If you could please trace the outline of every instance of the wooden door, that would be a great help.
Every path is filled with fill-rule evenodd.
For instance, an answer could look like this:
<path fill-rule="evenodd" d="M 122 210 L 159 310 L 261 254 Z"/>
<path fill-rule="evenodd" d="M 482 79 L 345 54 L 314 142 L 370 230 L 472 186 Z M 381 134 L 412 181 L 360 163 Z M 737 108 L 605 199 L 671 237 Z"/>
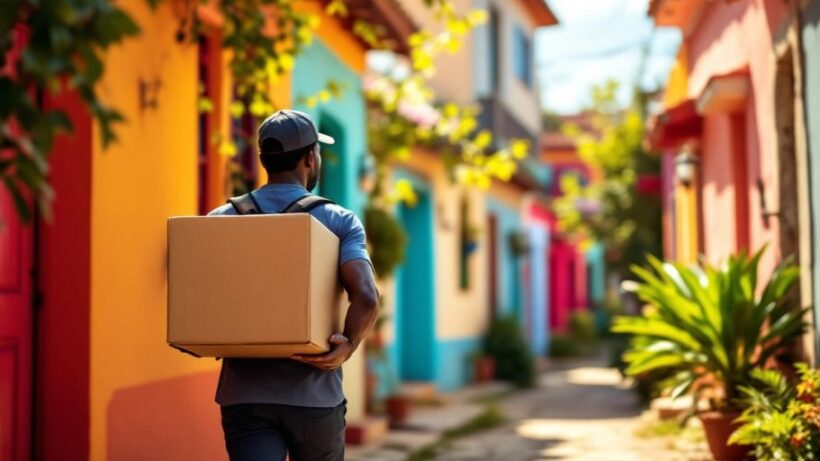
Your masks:
<path fill-rule="evenodd" d="M 0 460 L 29 460 L 31 429 L 31 411 L 32 331 L 31 298 L 32 246 L 30 226 L 25 226 L 18 220 L 13 202 L 5 188 L 0 186 Z"/>
<path fill-rule="evenodd" d="M 488 214 L 487 229 L 488 259 L 488 288 L 489 292 L 488 294 L 489 300 L 488 305 L 490 312 L 490 319 L 495 318 L 498 306 L 498 262 L 497 219 L 495 215 Z"/>

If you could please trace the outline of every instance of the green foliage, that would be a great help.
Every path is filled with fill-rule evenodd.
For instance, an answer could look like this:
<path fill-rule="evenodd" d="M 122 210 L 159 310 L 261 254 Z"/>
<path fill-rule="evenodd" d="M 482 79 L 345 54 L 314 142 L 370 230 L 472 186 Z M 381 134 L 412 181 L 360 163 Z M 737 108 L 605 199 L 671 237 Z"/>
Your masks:
<path fill-rule="evenodd" d="M 552 358 L 561 359 L 575 357 L 579 355 L 580 349 L 576 340 L 572 335 L 559 333 L 555 333 L 550 337 L 549 356 Z"/>
<path fill-rule="evenodd" d="M 576 176 L 564 176 L 561 185 L 564 195 L 555 201 L 554 208 L 559 219 L 559 227 L 568 233 L 603 242 L 607 248 L 618 249 L 619 259 L 613 262 L 612 268 L 625 272 L 630 265 L 642 263 L 646 254 L 661 255 L 661 206 L 659 197 L 639 194 L 636 182 L 641 175 L 659 173 L 659 158 L 645 149 L 643 144 L 645 125 L 638 102 L 633 107 L 624 109 L 618 105 L 616 97 L 619 83 L 611 81 L 592 90 L 592 104 L 588 112 L 591 126 L 586 132 L 580 126 L 568 125 L 563 127 L 563 132 L 577 142 L 580 158 L 594 170 L 600 171 L 603 177 L 601 181 L 583 185 Z"/>
<path fill-rule="evenodd" d="M 535 371 L 534 360 L 520 328 L 517 320 L 513 315 L 500 317 L 493 320 L 484 339 L 483 348 L 485 353 L 496 360 L 496 378 L 508 380 L 521 387 L 532 387 L 535 382 Z"/>
<path fill-rule="evenodd" d="M 407 237 L 405 231 L 397 219 L 390 213 L 382 209 L 371 206 L 365 210 L 364 221 L 368 241 L 371 245 L 370 256 L 377 276 L 381 278 L 387 277 L 392 274 L 396 267 L 404 261 Z"/>
<path fill-rule="evenodd" d="M 588 344 L 596 342 L 598 339 L 598 334 L 595 317 L 590 311 L 575 311 L 571 313 L 569 320 L 569 329 L 575 340 L 583 344 Z"/>
<path fill-rule="evenodd" d="M 38 100 L 44 96 L 56 96 L 72 90 L 78 94 L 97 122 L 103 146 L 107 146 L 116 139 L 113 129 L 114 124 L 124 119 L 119 112 L 107 106 L 100 100 L 96 86 L 103 73 L 102 55 L 110 46 L 138 33 L 139 28 L 123 10 L 105 0 L 78 2 L 65 0 L 25 1 L 2 2 L 0 9 L 0 69 L 7 68 L 11 73 L 0 75 L 0 148 L 9 149 L 12 154 L 0 157 L 0 179 L 16 204 L 18 215 L 26 222 L 32 217 L 26 199 L 35 198 L 39 212 L 48 216 L 53 193 L 46 178 L 48 173 L 48 158 L 57 134 L 71 131 L 72 126 L 65 112 L 48 106 Z M 13 48 L 22 49 L 22 53 L 10 53 Z"/>
<path fill-rule="evenodd" d="M 771 358 L 799 338 L 806 328 L 803 318 L 804 313 L 788 294 L 798 277 L 798 268 L 789 261 L 781 263 L 764 286 L 758 287 L 758 265 L 763 248 L 752 257 L 742 254 L 731 257 L 721 268 L 708 265 L 688 267 L 672 262 L 664 263 L 653 257 L 648 258 L 652 271 L 634 265 L 633 270 L 642 282 L 625 284 L 624 288 L 634 292 L 649 305 L 642 316 L 617 318 L 612 328 L 614 332 L 635 335 L 631 347 L 623 356 L 628 365 L 627 373 L 633 376 L 655 371 L 668 372 L 672 376 L 659 385 L 676 397 L 693 390 L 697 396 L 706 388 L 713 387 L 724 398 L 711 402 L 717 409 L 734 406 L 739 386 L 748 386 L 751 382 L 753 369 L 761 367 Z"/>
<path fill-rule="evenodd" d="M 811 369 L 806 364 L 798 364 L 800 383 L 794 386 L 779 372 L 772 370 L 753 370 L 751 385 L 740 387 L 744 402 L 747 408 L 739 420 L 744 424 L 730 437 L 730 443 L 755 446 L 755 458 L 764 461 L 788 460 L 793 461 L 808 461 L 820 459 L 820 371 Z"/>

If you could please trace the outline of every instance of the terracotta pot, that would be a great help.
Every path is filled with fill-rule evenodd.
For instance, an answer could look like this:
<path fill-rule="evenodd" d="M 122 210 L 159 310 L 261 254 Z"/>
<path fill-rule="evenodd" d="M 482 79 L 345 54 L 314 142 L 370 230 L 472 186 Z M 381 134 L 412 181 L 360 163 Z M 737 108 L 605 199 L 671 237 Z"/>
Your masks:
<path fill-rule="evenodd" d="M 378 386 L 379 381 L 378 377 L 375 373 L 368 371 L 365 376 L 365 386 L 366 408 L 367 413 L 373 413 L 374 407 L 374 402 L 376 399 L 376 393 Z"/>
<path fill-rule="evenodd" d="M 748 446 L 732 445 L 728 445 L 728 440 L 732 433 L 742 425 L 733 421 L 741 415 L 738 413 L 706 412 L 699 415 L 699 418 L 703 424 L 707 441 L 711 452 L 716 461 L 741 461 L 749 459 L 751 453 L 752 447 Z"/>
<path fill-rule="evenodd" d="M 484 356 L 480 356 L 475 360 L 474 367 L 475 381 L 480 383 L 483 382 L 487 382 L 493 380 L 495 376 L 496 363 L 494 357 Z"/>
<path fill-rule="evenodd" d="M 386 411 L 387 411 L 391 426 L 395 426 L 405 424 L 410 412 L 412 402 L 409 397 L 403 396 L 392 396 L 385 399 L 385 403 Z"/>

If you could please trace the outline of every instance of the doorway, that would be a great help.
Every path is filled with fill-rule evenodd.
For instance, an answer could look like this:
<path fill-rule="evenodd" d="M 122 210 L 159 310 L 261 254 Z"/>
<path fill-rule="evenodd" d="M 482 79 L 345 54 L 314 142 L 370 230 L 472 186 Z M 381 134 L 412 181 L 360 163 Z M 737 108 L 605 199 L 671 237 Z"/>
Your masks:
<path fill-rule="evenodd" d="M 33 341 L 32 292 L 33 247 L 31 227 L 20 222 L 11 196 L 4 188 L 0 188 L 0 460 L 25 460 L 30 458 L 32 403 L 32 349 Z"/>
<path fill-rule="evenodd" d="M 435 312 L 434 223 L 434 210 L 430 191 L 420 182 L 414 182 L 418 200 L 414 207 L 404 204 L 398 205 L 397 216 L 407 232 L 406 260 L 397 272 L 396 339 L 399 375 L 401 379 L 416 381 L 433 381 L 435 377 L 436 364 L 435 343 Z"/>

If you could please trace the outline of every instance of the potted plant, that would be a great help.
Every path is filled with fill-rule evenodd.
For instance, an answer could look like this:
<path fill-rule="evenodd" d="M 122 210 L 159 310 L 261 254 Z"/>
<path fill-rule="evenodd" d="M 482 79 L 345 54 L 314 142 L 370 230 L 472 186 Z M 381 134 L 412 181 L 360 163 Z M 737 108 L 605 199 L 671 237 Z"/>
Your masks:
<path fill-rule="evenodd" d="M 370 412 L 376 407 L 377 393 L 380 378 L 385 379 L 388 389 L 388 394 L 384 401 L 384 409 L 388 416 L 391 427 L 401 426 L 406 422 L 412 407 L 412 399 L 408 396 L 399 393 L 399 382 L 389 360 L 384 352 L 384 342 L 382 336 L 382 327 L 389 319 L 389 315 L 383 314 L 377 318 L 372 331 L 365 343 L 368 364 L 365 384 L 369 409 Z"/>
<path fill-rule="evenodd" d="M 375 409 L 377 401 L 377 393 L 379 381 L 379 374 L 377 371 L 378 365 L 384 361 L 384 342 L 382 334 L 382 326 L 391 318 L 386 314 L 380 314 L 377 318 L 371 331 L 365 340 L 366 363 L 365 388 L 366 407 L 368 412 L 372 413 Z M 379 304 L 384 305 L 383 295 Z"/>
<path fill-rule="evenodd" d="M 531 250 L 531 243 L 528 234 L 523 230 L 519 230 L 513 231 L 508 235 L 508 241 L 512 254 L 517 257 L 524 257 L 528 256 Z"/>
<path fill-rule="evenodd" d="M 366 208 L 364 215 L 364 224 L 370 249 L 370 257 L 377 276 L 382 279 L 390 276 L 396 268 L 404 261 L 407 242 L 406 232 L 399 221 L 389 212 L 381 208 L 371 205 Z"/>
<path fill-rule="evenodd" d="M 517 386 L 524 388 L 532 387 L 535 383 L 536 375 L 534 359 L 516 317 L 512 314 L 493 319 L 483 341 L 483 353 L 493 358 L 495 362 L 495 378 L 510 381 Z"/>
<path fill-rule="evenodd" d="M 476 383 L 483 383 L 491 381 L 495 378 L 496 363 L 495 358 L 479 350 L 471 354 L 471 360 L 473 367 L 473 378 Z"/>
<path fill-rule="evenodd" d="M 799 378 L 797 383 L 792 382 L 781 372 L 774 370 L 756 370 L 752 371 L 753 385 L 740 388 L 746 408 L 739 420 L 742 425 L 730 438 L 730 444 L 749 445 L 754 446 L 754 455 L 761 460 L 781 460 L 804 461 L 820 459 L 820 371 L 812 369 L 805 364 L 797 364 Z"/>
<path fill-rule="evenodd" d="M 687 267 L 649 257 L 650 270 L 632 266 L 640 282 L 625 283 L 624 289 L 633 292 L 648 305 L 642 316 L 619 316 L 612 327 L 614 332 L 634 335 L 631 346 L 624 354 L 627 374 L 637 376 L 652 372 L 661 372 L 670 377 L 660 383 L 675 398 L 689 392 L 693 393 L 695 404 L 708 395 L 709 411 L 700 414 L 712 453 L 718 461 L 744 459 L 749 447 L 728 444 L 728 437 L 739 425 L 735 422 L 742 408 L 738 398 L 741 387 L 751 385 L 753 372 L 800 337 L 806 327 L 803 318 L 804 313 L 788 294 L 798 277 L 798 269 L 788 260 L 779 265 L 765 285 L 758 288 L 758 265 L 763 249 L 752 256 L 742 254 L 731 257 L 720 268 L 708 265 Z"/>

